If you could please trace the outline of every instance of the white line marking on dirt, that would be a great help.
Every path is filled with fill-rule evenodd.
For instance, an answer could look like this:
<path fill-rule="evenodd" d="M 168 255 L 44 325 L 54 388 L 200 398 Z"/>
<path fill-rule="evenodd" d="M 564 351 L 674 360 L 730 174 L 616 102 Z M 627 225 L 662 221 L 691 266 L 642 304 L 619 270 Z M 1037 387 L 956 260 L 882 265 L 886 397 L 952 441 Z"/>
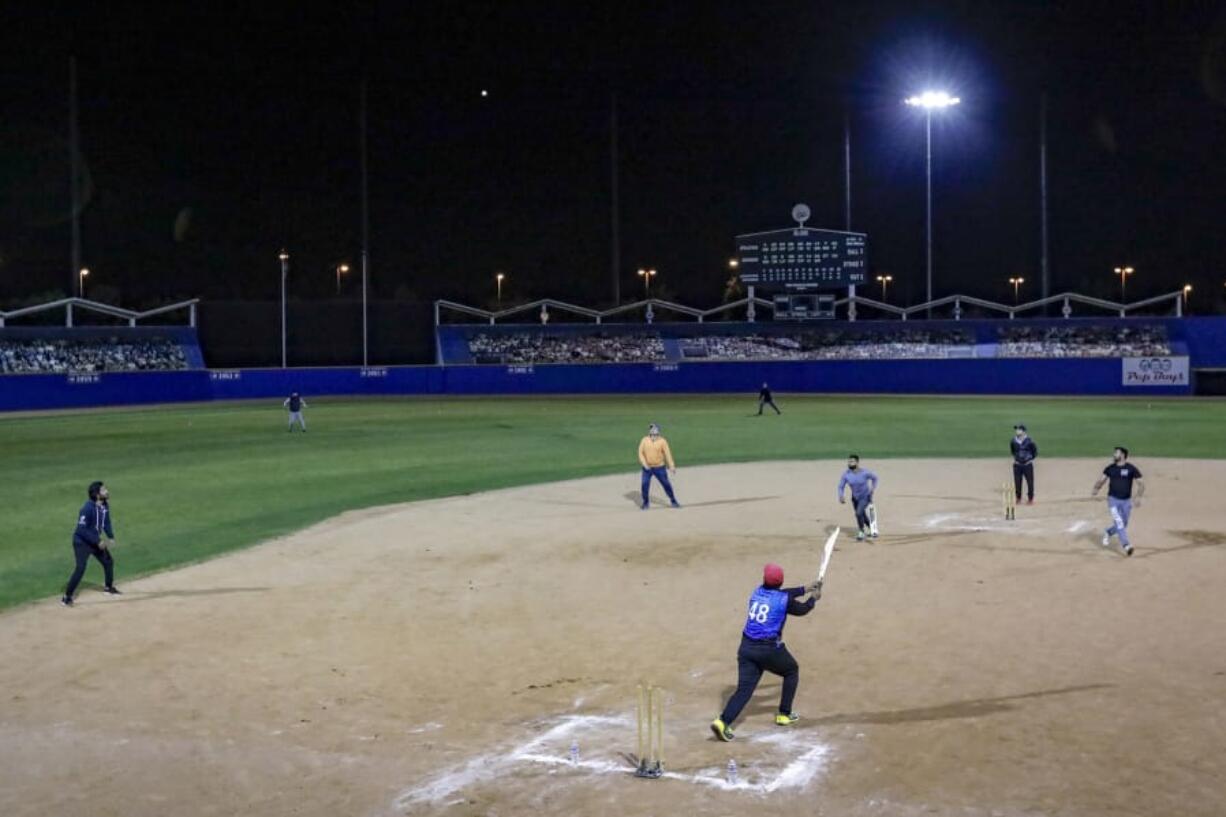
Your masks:
<path fill-rule="evenodd" d="M 1086 527 L 1088 523 L 1083 520 L 1078 520 L 1073 523 L 1070 526 L 1065 532 L 1071 534 L 1076 534 Z"/>
<path fill-rule="evenodd" d="M 594 735 L 611 727 L 629 728 L 633 724 L 629 717 L 589 716 L 565 716 L 558 722 L 518 748 L 508 752 L 496 750 L 478 755 L 449 768 L 422 784 L 405 790 L 396 797 L 394 806 L 403 809 L 414 804 L 441 801 L 472 785 L 501 777 L 525 763 L 572 769 L 586 773 L 605 775 L 613 774 L 629 776 L 633 771 L 624 759 L 586 758 L 573 762 L 563 753 L 570 740 L 585 732 Z M 826 744 L 814 744 L 800 733 L 764 734 L 750 738 L 749 742 L 769 745 L 789 760 L 775 773 L 757 773 L 757 767 L 744 770 L 745 776 L 733 784 L 726 780 L 721 769 L 704 769 L 695 773 L 665 772 L 663 778 L 702 785 L 721 790 L 768 794 L 782 789 L 802 788 L 810 784 L 824 767 L 831 748 Z M 551 744 L 559 746 L 556 754 L 545 750 Z"/>

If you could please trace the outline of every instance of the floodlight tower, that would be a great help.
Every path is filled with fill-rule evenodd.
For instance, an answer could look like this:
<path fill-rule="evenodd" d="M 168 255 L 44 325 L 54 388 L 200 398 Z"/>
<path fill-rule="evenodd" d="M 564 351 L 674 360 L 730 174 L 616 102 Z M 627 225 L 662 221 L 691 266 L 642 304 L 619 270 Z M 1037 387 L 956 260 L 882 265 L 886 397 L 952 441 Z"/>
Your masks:
<path fill-rule="evenodd" d="M 933 298 L 932 253 L 932 133 L 931 128 L 933 111 L 939 112 L 960 103 L 961 99 L 942 91 L 933 91 L 929 90 L 904 100 L 907 105 L 920 108 L 924 111 L 926 127 L 926 261 L 927 301 L 931 302 Z M 931 318 L 931 307 L 927 313 Z"/>

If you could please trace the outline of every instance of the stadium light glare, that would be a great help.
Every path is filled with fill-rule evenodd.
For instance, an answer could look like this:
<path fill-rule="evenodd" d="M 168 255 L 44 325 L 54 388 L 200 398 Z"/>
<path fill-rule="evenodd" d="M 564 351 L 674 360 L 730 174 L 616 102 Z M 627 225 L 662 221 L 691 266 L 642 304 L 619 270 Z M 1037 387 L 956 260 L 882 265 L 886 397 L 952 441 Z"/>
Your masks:
<path fill-rule="evenodd" d="M 934 111 L 938 112 L 959 104 L 961 100 L 945 91 L 926 90 L 905 100 L 906 105 L 924 110 L 925 117 L 926 151 L 926 298 L 929 303 L 933 300 L 932 248 L 933 244 L 932 231 L 932 117 Z M 928 309 L 928 318 L 932 317 L 931 309 Z"/>
<path fill-rule="evenodd" d="M 501 271 L 495 274 L 496 283 L 497 301 L 500 306 L 501 304 L 501 298 L 502 284 L 506 276 Z"/>
<path fill-rule="evenodd" d="M 960 104 L 960 98 L 951 95 L 944 91 L 934 91 L 930 90 L 906 99 L 905 103 L 910 106 L 922 108 L 928 110 L 941 109 Z"/>

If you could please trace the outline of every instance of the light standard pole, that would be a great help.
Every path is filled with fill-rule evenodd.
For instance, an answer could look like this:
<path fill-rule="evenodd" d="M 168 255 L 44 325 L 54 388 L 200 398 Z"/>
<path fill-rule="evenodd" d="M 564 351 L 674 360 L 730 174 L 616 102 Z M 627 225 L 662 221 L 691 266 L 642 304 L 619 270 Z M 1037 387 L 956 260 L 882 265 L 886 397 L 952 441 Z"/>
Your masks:
<path fill-rule="evenodd" d="M 497 302 L 500 308 L 501 305 L 502 293 L 502 284 L 505 278 L 505 274 L 500 272 L 495 275 L 496 281 Z"/>
<path fill-rule="evenodd" d="M 278 255 L 281 266 L 281 368 L 287 368 L 287 345 L 286 340 L 287 336 L 286 309 L 286 291 L 289 262 L 289 253 L 283 248 Z"/>
<path fill-rule="evenodd" d="M 892 275 L 880 275 L 875 278 L 881 287 L 882 297 L 883 302 L 888 300 L 888 285 L 892 282 L 893 278 Z"/>
<path fill-rule="evenodd" d="M 650 299 L 649 292 L 650 280 L 657 275 L 657 271 L 654 269 L 638 269 L 637 274 L 644 279 L 644 290 L 645 300 Z"/>
<path fill-rule="evenodd" d="M 85 290 L 85 280 L 91 271 L 87 268 L 81 268 L 78 273 L 79 289 L 79 297 L 84 300 Z"/>
<path fill-rule="evenodd" d="M 336 285 L 337 293 L 339 296 L 341 289 L 341 276 L 349 273 L 350 267 L 346 264 L 341 264 L 336 267 Z"/>
<path fill-rule="evenodd" d="M 933 298 L 932 239 L 933 232 L 932 197 L 932 138 L 931 133 L 932 113 L 959 104 L 961 100 L 943 91 L 926 91 L 919 95 L 913 96 L 905 100 L 906 105 L 923 109 L 925 113 L 926 156 L 926 298 L 929 303 Z M 927 314 L 931 318 L 931 307 Z"/>
<path fill-rule="evenodd" d="M 1019 297 L 1019 286 L 1024 282 L 1024 278 L 1020 277 L 1012 277 L 1007 279 L 1014 289 L 1014 297 L 1015 305 L 1017 305 Z"/>
<path fill-rule="evenodd" d="M 1185 313 L 1187 309 L 1189 295 L 1193 288 L 1191 284 L 1187 284 L 1183 286 L 1182 291 L 1183 302 Z"/>
<path fill-rule="evenodd" d="M 1120 276 L 1121 288 L 1121 303 L 1126 301 L 1126 277 L 1135 273 L 1135 269 L 1129 266 L 1125 267 L 1114 267 L 1114 273 Z"/>

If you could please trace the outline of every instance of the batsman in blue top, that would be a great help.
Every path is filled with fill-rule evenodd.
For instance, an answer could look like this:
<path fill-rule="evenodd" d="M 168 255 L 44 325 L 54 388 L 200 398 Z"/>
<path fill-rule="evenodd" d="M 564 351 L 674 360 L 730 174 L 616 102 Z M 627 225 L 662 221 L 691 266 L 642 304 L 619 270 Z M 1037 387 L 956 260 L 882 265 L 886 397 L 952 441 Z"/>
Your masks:
<path fill-rule="evenodd" d="M 783 678 L 781 701 L 775 720 L 777 725 L 786 726 L 794 724 L 799 718 L 791 711 L 799 680 L 799 666 L 781 639 L 787 615 L 803 616 L 810 612 L 821 595 L 821 582 L 816 582 L 802 587 L 782 588 L 784 573 L 780 565 L 768 564 L 764 568 L 762 585 L 755 589 L 749 600 L 747 617 L 738 654 L 738 686 L 719 717 L 711 723 L 711 729 L 720 741 L 730 741 L 735 737 L 730 727 L 750 699 L 763 673 L 770 672 Z M 806 601 L 800 599 L 807 594 L 813 594 Z"/>
<path fill-rule="evenodd" d="M 74 594 L 85 572 L 89 557 L 93 555 L 103 566 L 105 581 L 104 592 L 116 596 L 121 593 L 114 585 L 114 562 L 107 543 L 102 541 L 102 533 L 113 544 L 114 538 L 109 506 L 109 491 L 102 481 L 95 481 L 88 487 L 88 499 L 79 512 L 73 539 L 73 544 L 76 566 L 68 582 L 62 601 L 63 606 L 72 606 Z"/>
<path fill-rule="evenodd" d="M 878 486 L 879 480 L 876 474 L 870 470 L 860 468 L 860 457 L 854 453 L 848 456 L 847 468 L 838 483 L 837 494 L 839 504 L 845 504 L 844 489 L 850 485 L 858 531 L 856 537 L 857 541 L 863 541 L 867 532 L 874 539 L 878 538 L 877 516 L 872 497 Z"/>

